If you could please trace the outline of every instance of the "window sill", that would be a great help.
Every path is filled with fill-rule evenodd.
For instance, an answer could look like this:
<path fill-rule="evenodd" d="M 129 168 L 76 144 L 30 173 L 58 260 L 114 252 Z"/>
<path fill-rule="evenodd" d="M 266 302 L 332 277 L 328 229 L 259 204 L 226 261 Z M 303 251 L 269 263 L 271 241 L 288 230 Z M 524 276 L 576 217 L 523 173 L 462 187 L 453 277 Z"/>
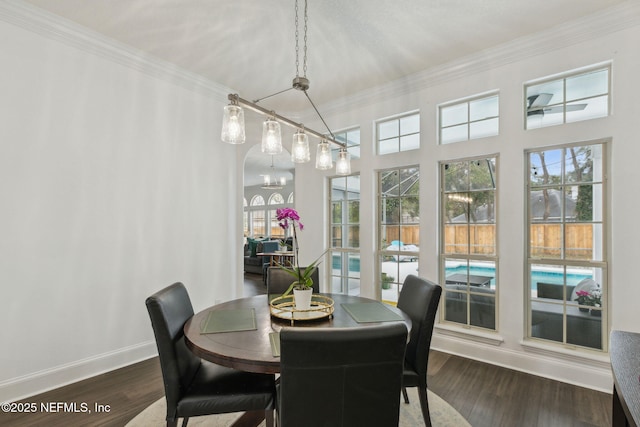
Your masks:
<path fill-rule="evenodd" d="M 433 327 L 440 334 L 474 341 L 495 346 L 499 346 L 504 342 L 504 338 L 496 332 L 484 332 L 477 329 L 470 328 L 466 328 L 459 326 L 455 326 L 447 324 L 437 324 Z"/>
<path fill-rule="evenodd" d="M 579 347 L 571 346 L 562 347 L 551 345 L 533 340 L 529 340 L 525 339 L 520 342 L 525 351 L 544 356 L 552 357 L 559 360 L 567 361 L 573 363 L 579 362 L 589 366 L 598 367 L 604 369 L 610 369 L 610 358 L 608 353 L 595 350 L 591 350 L 583 349 Z"/>

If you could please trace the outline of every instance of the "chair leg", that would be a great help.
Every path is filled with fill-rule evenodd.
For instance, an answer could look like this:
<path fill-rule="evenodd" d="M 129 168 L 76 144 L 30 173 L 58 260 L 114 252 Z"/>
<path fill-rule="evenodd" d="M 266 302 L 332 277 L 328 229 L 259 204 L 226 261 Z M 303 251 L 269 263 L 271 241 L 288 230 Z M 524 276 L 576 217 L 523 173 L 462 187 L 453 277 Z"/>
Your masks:
<path fill-rule="evenodd" d="M 182 427 L 187 427 L 187 424 L 189 419 L 190 418 L 187 417 L 183 418 L 183 420 Z"/>
<path fill-rule="evenodd" d="M 169 427 L 177 427 L 178 420 L 176 419 L 172 420 L 167 420 L 166 426 Z"/>
<path fill-rule="evenodd" d="M 404 399 L 405 404 L 409 404 L 409 400 L 408 395 L 406 389 L 406 387 L 402 387 L 402 392 Z"/>
<path fill-rule="evenodd" d="M 274 427 L 274 410 L 265 410 L 265 415 L 266 427 Z"/>
<path fill-rule="evenodd" d="M 419 386 L 418 389 L 419 397 L 423 416 L 426 427 L 430 427 L 432 426 L 430 418 L 429 408 L 427 396 L 427 389 Z"/>

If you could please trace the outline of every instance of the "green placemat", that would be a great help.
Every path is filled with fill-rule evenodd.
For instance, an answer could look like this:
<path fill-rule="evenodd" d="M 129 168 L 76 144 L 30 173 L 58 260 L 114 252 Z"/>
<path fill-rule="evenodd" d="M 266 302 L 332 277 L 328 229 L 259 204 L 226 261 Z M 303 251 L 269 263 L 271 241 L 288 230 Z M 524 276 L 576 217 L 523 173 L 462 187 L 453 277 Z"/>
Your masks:
<path fill-rule="evenodd" d="M 256 330 L 257 328 L 255 316 L 255 311 L 252 307 L 248 309 L 218 310 L 210 311 L 204 324 L 201 331 L 202 334 L 226 332 L 244 331 L 249 330 Z"/>
<path fill-rule="evenodd" d="M 402 316 L 394 312 L 380 302 L 373 302 L 369 303 L 345 303 L 341 305 L 352 317 L 356 322 L 361 323 L 375 322 L 396 321 L 404 320 Z"/>
<path fill-rule="evenodd" d="M 272 353 L 274 357 L 280 357 L 280 346 L 279 333 L 277 332 L 271 332 L 269 335 L 270 344 L 271 344 Z"/>

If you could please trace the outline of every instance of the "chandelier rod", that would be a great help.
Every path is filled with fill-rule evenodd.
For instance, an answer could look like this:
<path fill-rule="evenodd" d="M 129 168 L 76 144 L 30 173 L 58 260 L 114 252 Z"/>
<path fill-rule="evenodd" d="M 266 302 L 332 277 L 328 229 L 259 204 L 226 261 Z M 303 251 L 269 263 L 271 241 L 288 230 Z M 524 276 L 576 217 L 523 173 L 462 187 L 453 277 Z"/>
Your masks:
<path fill-rule="evenodd" d="M 278 114 L 274 111 L 269 110 L 260 106 L 255 103 L 242 98 L 237 94 L 229 94 L 228 97 L 232 104 L 240 104 L 256 112 L 269 117 L 272 117 L 289 126 L 296 129 L 304 129 L 305 132 L 314 136 L 322 140 L 326 140 L 346 150 L 346 144 L 336 140 L 331 132 L 332 137 L 330 138 L 323 134 L 312 129 L 306 127 L 302 124 L 294 121 Z M 324 124 L 324 121 L 320 115 L 320 117 Z"/>
<path fill-rule="evenodd" d="M 303 90 L 303 91 L 310 103 L 312 105 L 318 116 L 324 125 L 331 136 L 331 138 L 335 139 L 335 136 L 328 126 L 324 119 L 315 105 L 308 94 L 306 90 Z"/>
<path fill-rule="evenodd" d="M 253 100 L 254 103 L 257 103 L 265 99 L 267 99 L 280 94 L 288 91 L 292 89 L 294 89 L 294 87 L 289 87 L 289 88 L 281 90 L 272 94 L 268 95 L 258 99 Z"/>

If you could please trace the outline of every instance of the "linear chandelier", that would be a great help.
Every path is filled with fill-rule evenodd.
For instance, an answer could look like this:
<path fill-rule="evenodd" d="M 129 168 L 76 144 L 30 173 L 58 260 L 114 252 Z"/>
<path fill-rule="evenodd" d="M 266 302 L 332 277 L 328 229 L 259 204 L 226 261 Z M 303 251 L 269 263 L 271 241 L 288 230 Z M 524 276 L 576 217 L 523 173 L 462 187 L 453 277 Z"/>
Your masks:
<path fill-rule="evenodd" d="M 263 175 L 263 183 L 261 186 L 262 189 L 275 190 L 284 188 L 286 185 L 286 177 L 282 176 L 283 177 L 276 177 L 273 159 L 273 154 L 271 157 L 271 173 Z"/>
<path fill-rule="evenodd" d="M 333 168 L 330 143 L 340 146 L 336 163 L 336 175 L 347 175 L 351 174 L 350 157 L 345 143 L 337 141 L 307 92 L 311 81 L 306 77 L 307 61 L 307 0 L 304 3 L 304 19 L 303 76 L 299 76 L 298 9 L 298 0 L 295 0 L 295 41 L 296 63 L 296 76 L 293 80 L 292 87 L 267 96 L 252 102 L 242 98 L 237 94 L 228 94 L 230 104 L 224 107 L 221 137 L 223 142 L 234 144 L 240 144 L 246 142 L 243 106 L 266 117 L 263 128 L 261 149 L 263 153 L 270 155 L 282 153 L 282 143 L 280 122 L 295 129 L 291 151 L 291 160 L 295 163 L 305 163 L 310 161 L 308 134 L 312 135 L 320 139 L 316 153 L 316 168 L 320 170 L 327 170 Z M 303 92 L 326 128 L 330 137 L 276 113 L 276 112 L 258 105 L 260 101 L 292 89 L 296 89 Z"/>

